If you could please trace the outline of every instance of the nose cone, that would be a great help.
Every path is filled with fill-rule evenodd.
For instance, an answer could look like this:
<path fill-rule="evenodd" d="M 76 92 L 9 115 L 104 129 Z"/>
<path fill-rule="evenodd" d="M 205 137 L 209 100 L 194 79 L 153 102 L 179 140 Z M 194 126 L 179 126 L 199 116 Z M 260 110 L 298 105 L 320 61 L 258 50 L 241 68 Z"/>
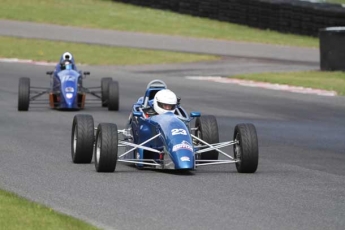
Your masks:
<path fill-rule="evenodd" d="M 68 70 L 64 70 L 65 75 L 61 75 L 61 83 L 62 81 L 61 87 L 61 91 L 63 95 L 64 102 L 62 107 L 69 109 L 76 108 L 77 108 L 77 95 L 78 87 L 77 89 L 78 83 L 78 78 L 76 74 L 75 76 L 75 72 Z"/>
<path fill-rule="evenodd" d="M 194 169 L 194 156 L 193 152 L 187 149 L 180 149 L 175 152 L 175 169 L 190 169 L 190 170 Z"/>
<path fill-rule="evenodd" d="M 74 108 L 74 102 L 75 100 L 74 93 L 65 93 L 65 97 L 66 107 L 69 108 Z"/>

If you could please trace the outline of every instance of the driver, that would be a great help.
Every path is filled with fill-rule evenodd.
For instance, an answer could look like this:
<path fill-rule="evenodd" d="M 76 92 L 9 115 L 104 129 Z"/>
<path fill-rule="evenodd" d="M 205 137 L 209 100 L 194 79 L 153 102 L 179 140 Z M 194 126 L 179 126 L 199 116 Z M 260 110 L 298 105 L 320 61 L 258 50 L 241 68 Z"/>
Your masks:
<path fill-rule="evenodd" d="M 76 68 L 73 55 L 69 52 L 64 52 L 61 57 L 59 62 L 56 66 L 55 71 L 58 72 L 62 70 L 70 70 L 72 69 L 77 70 L 77 68 Z"/>
<path fill-rule="evenodd" d="M 65 60 L 59 64 L 61 65 L 60 68 L 62 70 L 69 70 L 73 69 L 73 65 L 71 61 L 69 60 Z"/>
<path fill-rule="evenodd" d="M 168 112 L 172 112 L 174 113 L 176 108 L 177 102 L 177 97 L 175 94 L 175 93 L 168 89 L 163 89 L 159 91 L 158 91 L 155 96 L 153 100 L 153 107 L 154 111 L 158 114 L 163 114 Z"/>

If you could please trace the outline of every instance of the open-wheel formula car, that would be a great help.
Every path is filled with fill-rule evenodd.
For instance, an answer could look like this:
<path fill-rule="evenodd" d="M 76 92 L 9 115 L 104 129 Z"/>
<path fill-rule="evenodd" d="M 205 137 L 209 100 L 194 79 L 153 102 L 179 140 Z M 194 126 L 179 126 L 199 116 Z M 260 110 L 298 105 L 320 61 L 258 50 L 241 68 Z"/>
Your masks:
<path fill-rule="evenodd" d="M 83 86 L 83 79 L 91 73 L 77 70 L 74 66 L 74 61 L 72 55 L 69 53 L 64 53 L 61 59 L 62 64 L 68 68 L 60 69 L 60 64 L 58 64 L 55 70 L 46 72 L 50 77 L 50 87 L 33 87 L 30 82 L 30 78 L 26 77 L 19 78 L 18 97 L 18 111 L 28 111 L 30 103 L 33 104 L 47 104 L 47 98 L 39 98 L 44 95 L 49 95 L 48 99 L 50 107 L 55 109 L 72 110 L 79 110 L 84 108 L 85 102 L 90 103 L 100 103 L 104 107 L 108 107 L 108 110 L 115 111 L 119 110 L 119 86 L 117 81 L 115 81 L 111 78 L 102 78 L 100 86 L 92 87 L 87 88 Z M 92 98 L 86 100 L 86 94 L 92 95 Z M 64 60 L 67 63 L 63 63 Z"/>
<path fill-rule="evenodd" d="M 72 124 L 71 147 L 72 162 L 77 163 L 91 163 L 93 155 L 97 172 L 113 172 L 118 162 L 134 164 L 139 168 L 169 169 L 191 171 L 202 166 L 225 164 L 235 164 L 239 173 L 255 173 L 258 165 L 258 140 L 255 126 L 251 124 L 237 124 L 234 130 L 233 140 L 219 142 L 217 119 L 212 115 L 201 116 L 201 112 L 192 112 L 188 114 L 178 102 L 175 111 L 157 115 L 147 116 L 150 102 L 157 92 L 167 88 L 165 82 L 155 79 L 148 84 L 144 97 L 142 97 L 133 105 L 126 128 L 118 131 L 117 125 L 112 123 L 101 123 L 95 129 L 92 115 L 81 114 L 75 116 Z M 220 149 L 228 146 L 233 146 L 233 156 Z M 219 155 L 223 155 L 225 159 L 219 159 Z M 195 118 L 195 125 L 190 124 Z"/>

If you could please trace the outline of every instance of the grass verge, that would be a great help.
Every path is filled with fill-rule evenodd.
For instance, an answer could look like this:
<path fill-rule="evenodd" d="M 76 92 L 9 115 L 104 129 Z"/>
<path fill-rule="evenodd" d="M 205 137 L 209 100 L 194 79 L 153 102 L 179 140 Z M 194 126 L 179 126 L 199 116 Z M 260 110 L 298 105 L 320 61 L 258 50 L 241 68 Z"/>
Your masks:
<path fill-rule="evenodd" d="M 330 3 L 334 3 L 345 4 L 345 0 L 326 0 L 326 2 Z"/>
<path fill-rule="evenodd" d="M 114 47 L 73 43 L 59 42 L 42 40 L 7 37 L 0 37 L 0 57 L 11 58 L 28 59 L 38 61 L 58 62 L 61 55 L 64 51 L 68 51 L 74 54 L 77 63 L 96 65 L 131 65 L 154 64 L 207 61 L 217 60 L 221 58 L 216 56 L 206 55 L 201 55 L 185 53 L 158 51 L 130 48 Z"/>
<path fill-rule="evenodd" d="M 345 72 L 335 71 L 337 72 L 317 71 L 305 71 L 301 72 L 294 72 L 272 73 L 249 74 L 241 75 L 231 76 L 231 78 L 250 80 L 262 82 L 266 82 L 273 83 L 290 85 L 295 86 L 299 86 L 318 89 L 328 90 L 332 91 L 336 91 L 338 95 L 345 95 Z"/>
<path fill-rule="evenodd" d="M 171 12 L 141 7 L 125 4 L 113 2 L 109 0 L 26 0 L 0 0 L 0 18 L 7 19 L 27 21 L 84 27 L 110 29 L 141 32 L 198 37 L 212 38 L 230 40 L 254 42 L 297 46 L 318 47 L 318 38 L 280 33 L 267 30 L 262 30 L 225 22 L 179 14 Z"/>
<path fill-rule="evenodd" d="M 41 230 L 46 229 L 55 230 L 64 230 L 62 229 L 71 230 L 94 230 L 99 229 L 79 220 L 73 218 L 66 215 L 61 214 L 41 205 L 31 202 L 23 198 L 17 196 L 11 193 L 0 190 L 0 223 L 1 229 L 12 230 L 24 229 L 29 230 Z"/>

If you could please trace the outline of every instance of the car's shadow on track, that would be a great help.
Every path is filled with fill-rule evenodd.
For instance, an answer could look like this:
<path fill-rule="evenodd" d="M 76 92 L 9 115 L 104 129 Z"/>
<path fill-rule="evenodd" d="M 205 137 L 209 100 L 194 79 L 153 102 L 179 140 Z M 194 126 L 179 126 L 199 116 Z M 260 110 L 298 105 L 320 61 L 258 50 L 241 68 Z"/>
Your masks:
<path fill-rule="evenodd" d="M 236 170 L 236 168 L 232 169 L 231 168 L 227 169 L 211 168 L 196 169 L 192 171 L 190 170 L 184 170 L 164 169 L 157 169 L 143 168 L 139 168 L 134 165 L 125 165 L 128 167 L 135 170 L 139 173 L 148 172 L 160 173 L 165 174 L 183 176 L 193 176 L 199 174 L 239 174 Z M 125 173 L 130 172 L 136 172 L 134 171 L 115 170 L 118 172 Z"/>
<path fill-rule="evenodd" d="M 85 108 L 81 109 L 77 109 L 61 108 L 52 108 L 48 105 L 50 104 L 45 104 L 41 103 L 43 104 L 30 104 L 28 111 L 19 111 L 22 112 L 34 112 L 39 111 L 37 112 L 47 111 L 66 112 L 90 112 L 94 111 L 107 112 L 120 112 L 118 111 L 109 111 L 107 107 L 102 107 L 101 105 L 95 104 L 85 105 Z M 128 109 L 126 111 L 127 114 L 127 111 L 131 111 Z"/>
<path fill-rule="evenodd" d="M 144 168 L 141 168 L 134 165 L 130 165 L 124 164 L 126 166 L 136 171 L 127 171 L 125 172 L 135 172 L 137 171 L 138 173 L 149 172 L 168 174 L 174 175 L 187 176 L 191 176 L 195 174 L 195 171 L 185 170 L 164 169 Z M 124 173 L 125 171 L 121 170 L 116 170 L 116 172 L 119 172 Z"/>

